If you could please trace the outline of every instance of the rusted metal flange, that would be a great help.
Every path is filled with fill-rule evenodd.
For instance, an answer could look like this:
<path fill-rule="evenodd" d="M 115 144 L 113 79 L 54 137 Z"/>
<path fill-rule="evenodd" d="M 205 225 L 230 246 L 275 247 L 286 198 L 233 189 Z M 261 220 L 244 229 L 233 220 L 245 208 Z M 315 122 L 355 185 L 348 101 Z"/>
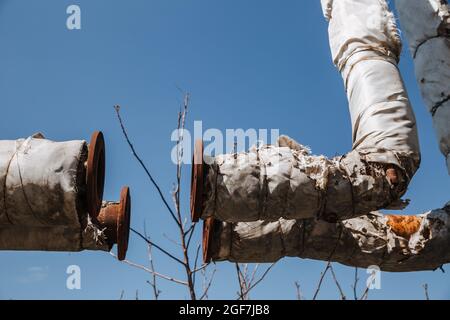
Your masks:
<path fill-rule="evenodd" d="M 101 209 L 104 189 L 105 173 L 105 144 L 102 132 L 96 131 L 92 135 L 88 151 L 88 157 L 86 171 L 87 193 L 87 209 L 89 214 L 93 221 L 97 221 L 97 217 Z"/>
<path fill-rule="evenodd" d="M 214 227 L 216 223 L 215 219 L 212 217 L 208 217 L 203 223 L 203 237 L 202 241 L 203 249 L 203 259 L 204 263 L 208 263 L 211 261 L 212 257 L 212 241 L 214 233 Z"/>
<path fill-rule="evenodd" d="M 191 214 L 191 218 L 193 222 L 198 222 L 202 214 L 203 202 L 203 194 L 204 178 L 205 168 L 203 158 L 203 153 L 204 149 L 203 142 L 200 138 L 195 143 L 192 165 L 191 184 L 190 204 Z"/>
<path fill-rule="evenodd" d="M 119 213 L 117 230 L 118 236 L 117 240 L 118 248 L 118 259 L 121 261 L 125 259 L 128 247 L 129 235 L 130 228 L 131 208 L 131 200 L 130 191 L 128 187 L 124 187 L 121 192 L 120 210 Z"/>
<path fill-rule="evenodd" d="M 105 233 L 108 245 L 111 247 L 116 243 L 118 247 L 118 259 L 122 261 L 125 259 L 128 245 L 130 225 L 131 207 L 131 201 L 130 192 L 128 187 L 121 188 L 122 189 L 119 203 L 110 202 L 105 204 L 101 209 L 98 219 L 101 228 L 105 229 Z"/>

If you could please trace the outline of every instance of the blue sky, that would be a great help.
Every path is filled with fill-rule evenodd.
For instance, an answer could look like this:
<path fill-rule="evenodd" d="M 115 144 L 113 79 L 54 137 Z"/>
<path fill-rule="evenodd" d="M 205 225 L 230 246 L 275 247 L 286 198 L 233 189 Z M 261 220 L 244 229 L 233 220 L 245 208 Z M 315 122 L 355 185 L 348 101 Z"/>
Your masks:
<path fill-rule="evenodd" d="M 346 99 L 341 78 L 331 62 L 327 34 L 327 23 L 322 17 L 319 1 L 271 0 L 108 0 L 48 0 L 44 1 L 0 0 L 0 139 L 13 139 L 28 136 L 39 131 L 54 140 L 88 139 L 94 130 L 103 130 L 107 145 L 107 171 L 105 199 L 118 199 L 121 185 L 130 185 L 133 198 L 132 226 L 142 231 L 144 223 L 152 239 L 179 253 L 166 237 L 176 237 L 176 232 L 164 208 L 127 148 L 114 115 L 113 105 L 120 104 L 129 132 L 141 154 L 168 197 L 175 179 L 175 167 L 169 157 L 174 143 L 170 141 L 181 99 L 178 87 L 188 90 L 192 96 L 187 126 L 192 129 L 194 120 L 203 120 L 203 128 L 257 128 L 276 129 L 311 147 L 314 153 L 332 156 L 345 153 L 351 148 L 351 131 Z M 0 252 L 0 299 L 118 299 L 123 289 L 125 298 L 134 299 L 138 290 L 140 298 L 151 298 L 151 288 L 146 284 L 147 274 L 116 261 L 106 252 L 61 253 L 23 252 Z M 430 117 L 423 104 L 416 84 L 410 54 L 404 49 L 400 66 L 418 121 L 423 160 L 406 196 L 413 200 L 406 212 L 415 213 L 440 207 L 448 201 L 449 179 L 434 134 Z M 279 262 L 266 280 L 253 293 L 252 298 L 295 299 L 295 280 L 300 283 L 305 298 L 311 298 L 325 263 L 291 258 Z M 428 283 L 431 298 L 450 299 L 450 269 L 446 266 L 447 272 L 382 273 L 382 290 L 370 291 L 370 297 L 376 299 L 420 299 L 424 297 L 423 284 Z M 237 289 L 234 265 L 220 262 L 210 298 L 235 298 Z M 66 8 L 72 4 L 80 5 L 82 12 L 82 29 L 70 31 L 66 28 Z M 82 290 L 66 290 L 66 268 L 73 264 L 81 266 Z M 128 259 L 146 264 L 146 248 L 140 239 L 131 236 Z M 189 298 L 186 288 L 159 280 L 162 298 Z M 353 268 L 335 265 L 337 275 L 348 296 L 352 294 Z M 155 254 L 156 269 L 183 278 L 182 270 L 159 254 Z M 335 285 L 328 275 L 319 298 L 339 298 Z M 189 170 L 187 166 L 182 186 L 184 210 L 188 214 Z M 366 274 L 361 269 L 361 292 Z M 200 233 L 194 239 L 200 242 Z"/>

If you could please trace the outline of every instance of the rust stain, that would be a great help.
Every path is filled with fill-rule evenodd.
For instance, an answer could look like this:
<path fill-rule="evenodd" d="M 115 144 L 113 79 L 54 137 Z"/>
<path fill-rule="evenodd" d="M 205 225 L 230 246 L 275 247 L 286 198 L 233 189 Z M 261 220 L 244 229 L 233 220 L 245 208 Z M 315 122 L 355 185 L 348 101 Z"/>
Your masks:
<path fill-rule="evenodd" d="M 131 205 L 131 199 L 129 187 L 123 187 L 121 191 L 120 203 L 108 203 L 103 207 L 102 207 L 98 216 L 99 226 L 105 230 L 107 241 L 110 247 L 117 243 L 118 247 L 118 259 L 121 261 L 125 259 L 128 245 L 130 227 Z"/>
<path fill-rule="evenodd" d="M 408 239 L 415 233 L 419 230 L 422 219 L 421 217 L 413 216 L 389 215 L 387 215 L 388 221 L 387 223 L 395 234 L 404 238 Z"/>

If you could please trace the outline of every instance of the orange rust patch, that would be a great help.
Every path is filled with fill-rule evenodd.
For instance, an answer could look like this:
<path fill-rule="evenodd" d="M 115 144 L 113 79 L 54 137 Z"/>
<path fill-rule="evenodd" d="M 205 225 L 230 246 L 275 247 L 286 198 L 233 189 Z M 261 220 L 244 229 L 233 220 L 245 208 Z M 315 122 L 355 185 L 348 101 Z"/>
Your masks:
<path fill-rule="evenodd" d="M 413 216 L 389 215 L 387 215 L 388 220 L 387 224 L 391 227 L 392 231 L 397 235 L 408 239 L 415 233 L 419 230 L 422 219 L 421 217 Z"/>

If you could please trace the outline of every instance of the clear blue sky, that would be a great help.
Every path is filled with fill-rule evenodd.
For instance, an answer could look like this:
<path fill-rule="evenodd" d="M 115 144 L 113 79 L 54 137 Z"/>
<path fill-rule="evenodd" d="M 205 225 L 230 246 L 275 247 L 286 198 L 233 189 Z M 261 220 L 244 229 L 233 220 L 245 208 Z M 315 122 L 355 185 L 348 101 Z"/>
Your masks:
<path fill-rule="evenodd" d="M 54 0 L 40 1 L 0 0 L 0 139 L 12 139 L 28 136 L 40 130 L 53 140 L 88 139 L 94 130 L 103 130 L 107 144 L 107 173 L 105 199 L 117 199 L 122 185 L 130 185 L 133 195 L 133 227 L 142 230 L 144 222 L 154 240 L 164 244 L 174 252 L 180 252 L 163 236 L 176 237 L 176 232 L 163 206 L 130 153 L 122 137 L 112 108 L 114 104 L 121 104 L 123 115 L 135 144 L 169 198 L 176 169 L 170 159 L 171 147 L 170 135 L 175 125 L 181 96 L 177 86 L 191 92 L 192 99 L 188 122 L 190 129 L 194 120 L 202 120 L 204 128 L 275 128 L 312 147 L 314 153 L 331 156 L 347 152 L 351 147 L 351 131 L 346 99 L 340 77 L 330 60 L 326 22 L 322 17 L 319 1 L 273 0 L 94 0 Z M 65 253 L 17 252 L 0 252 L 0 299 L 34 298 L 39 299 L 118 299 L 123 289 L 126 298 L 133 299 L 137 289 L 141 298 L 151 298 L 151 289 L 146 283 L 148 274 L 115 261 L 109 254 L 100 252 Z M 435 138 L 430 119 L 419 94 L 409 53 L 404 49 L 400 66 L 417 116 L 423 157 L 422 164 L 410 187 L 407 197 L 413 199 L 407 212 L 416 213 L 442 206 L 449 198 L 449 178 Z M 252 298 L 295 298 L 294 281 L 299 281 L 304 297 L 311 298 L 325 263 L 307 260 L 286 259 L 278 263 L 267 280 L 254 291 Z M 440 271 L 400 274 L 382 273 L 382 289 L 369 293 L 372 298 L 424 298 L 422 284 L 428 283 L 431 298 L 450 298 L 450 268 L 446 266 L 447 274 Z M 233 264 L 220 263 L 210 298 L 235 298 L 237 284 Z M 82 291 L 68 291 L 65 286 L 67 265 L 78 264 L 82 271 Z M 71 4 L 80 5 L 82 12 L 82 31 L 69 31 L 66 27 L 66 7 Z M 159 280 L 162 298 L 189 298 L 186 288 Z M 132 235 L 128 258 L 146 264 L 146 248 L 142 241 Z M 353 268 L 336 265 L 337 274 L 347 294 L 352 295 Z M 182 271 L 160 254 L 155 256 L 157 270 L 182 278 Z M 320 298 L 339 298 L 334 284 L 327 276 Z M 190 170 L 186 166 L 182 192 L 185 214 L 188 208 Z M 198 233 L 194 241 L 201 241 Z M 359 274 L 366 279 L 362 269 Z"/>

